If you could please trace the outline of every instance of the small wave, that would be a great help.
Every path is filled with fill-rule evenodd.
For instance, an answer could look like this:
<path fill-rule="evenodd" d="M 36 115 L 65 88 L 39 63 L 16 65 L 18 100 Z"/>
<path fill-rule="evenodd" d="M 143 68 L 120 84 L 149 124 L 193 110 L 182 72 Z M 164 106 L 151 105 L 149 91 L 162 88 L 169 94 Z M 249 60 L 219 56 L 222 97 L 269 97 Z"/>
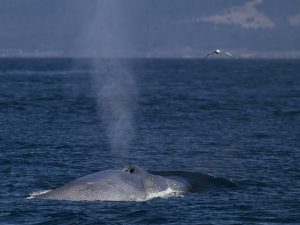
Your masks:
<path fill-rule="evenodd" d="M 47 190 L 44 190 L 33 192 L 28 195 L 30 196 L 25 199 L 33 199 L 37 196 L 44 194 L 45 194 L 51 191 L 51 189 Z"/>

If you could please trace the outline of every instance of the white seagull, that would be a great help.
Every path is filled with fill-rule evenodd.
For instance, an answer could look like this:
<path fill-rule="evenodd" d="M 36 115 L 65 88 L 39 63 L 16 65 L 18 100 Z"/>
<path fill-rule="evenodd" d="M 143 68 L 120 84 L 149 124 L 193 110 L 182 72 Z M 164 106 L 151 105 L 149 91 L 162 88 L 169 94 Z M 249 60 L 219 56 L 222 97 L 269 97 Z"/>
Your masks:
<path fill-rule="evenodd" d="M 220 49 L 216 49 L 216 50 L 208 54 L 207 54 L 205 58 L 206 58 L 213 54 L 220 55 L 221 54 L 225 54 L 232 57 L 232 54 L 228 53 L 230 52 L 219 50 Z"/>

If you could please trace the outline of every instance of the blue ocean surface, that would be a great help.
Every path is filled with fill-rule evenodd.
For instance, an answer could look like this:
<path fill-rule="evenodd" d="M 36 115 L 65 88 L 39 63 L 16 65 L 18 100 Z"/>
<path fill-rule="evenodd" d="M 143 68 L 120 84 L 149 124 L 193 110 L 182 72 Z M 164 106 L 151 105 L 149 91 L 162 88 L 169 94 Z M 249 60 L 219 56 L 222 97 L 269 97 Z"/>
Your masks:
<path fill-rule="evenodd" d="M 2 58 L 0 64 L 0 224 L 217 224 L 300 224 L 300 60 L 229 60 L 161 59 L 97 60 L 97 67 L 90 59 L 46 58 L 42 59 Z M 167 198 L 157 198 L 139 202 L 64 201 L 29 199 L 31 193 L 56 188 L 82 176 L 107 169 L 121 169 L 111 151 L 111 141 L 99 105 L 97 81 L 106 73 L 122 73 L 122 69 L 134 79 L 136 91 L 135 105 L 132 109 L 135 134 L 128 150 L 128 162 L 157 173 L 176 172 L 188 179 L 195 188 L 193 192 Z M 112 66 L 119 65 L 116 70 L 109 70 Z"/>

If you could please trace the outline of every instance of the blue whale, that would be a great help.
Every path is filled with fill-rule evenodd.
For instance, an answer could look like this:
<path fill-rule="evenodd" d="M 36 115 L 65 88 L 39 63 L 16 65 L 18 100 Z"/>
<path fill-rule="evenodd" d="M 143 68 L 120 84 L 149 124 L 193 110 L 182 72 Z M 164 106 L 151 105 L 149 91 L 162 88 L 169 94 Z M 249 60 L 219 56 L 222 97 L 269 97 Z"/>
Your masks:
<path fill-rule="evenodd" d="M 155 175 L 148 172 L 137 166 L 129 166 L 122 170 L 105 170 L 88 175 L 75 180 L 61 187 L 55 189 L 43 194 L 36 195 L 32 198 L 59 200 L 84 201 L 93 201 L 97 200 L 102 201 L 141 201 L 150 199 L 154 197 L 162 197 L 165 195 L 188 192 L 191 188 L 191 186 L 189 182 L 183 178 L 175 176 L 165 176 Z"/>

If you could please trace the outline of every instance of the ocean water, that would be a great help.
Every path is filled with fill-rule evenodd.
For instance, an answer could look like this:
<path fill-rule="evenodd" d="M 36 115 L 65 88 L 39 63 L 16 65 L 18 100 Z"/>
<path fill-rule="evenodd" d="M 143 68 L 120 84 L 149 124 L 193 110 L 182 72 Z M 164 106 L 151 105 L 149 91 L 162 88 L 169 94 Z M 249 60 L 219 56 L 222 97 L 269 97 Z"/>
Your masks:
<path fill-rule="evenodd" d="M 135 136 L 128 150 L 128 161 L 150 171 L 166 175 L 170 171 L 189 179 L 195 188 L 192 193 L 166 198 L 157 198 L 140 202 L 87 202 L 55 201 L 28 199 L 31 193 L 58 187 L 82 176 L 95 172 L 119 167 L 111 153 L 110 141 L 106 131 L 106 124 L 97 105 L 97 84 L 95 78 L 99 72 L 88 59 L 0 59 L 0 224 L 222 224 L 300 224 L 300 60 L 205 60 L 149 59 L 121 60 L 119 71 L 126 68 L 135 81 L 137 93 L 136 106 L 132 109 L 134 117 Z M 100 60 L 100 66 L 110 64 L 109 60 Z"/>

